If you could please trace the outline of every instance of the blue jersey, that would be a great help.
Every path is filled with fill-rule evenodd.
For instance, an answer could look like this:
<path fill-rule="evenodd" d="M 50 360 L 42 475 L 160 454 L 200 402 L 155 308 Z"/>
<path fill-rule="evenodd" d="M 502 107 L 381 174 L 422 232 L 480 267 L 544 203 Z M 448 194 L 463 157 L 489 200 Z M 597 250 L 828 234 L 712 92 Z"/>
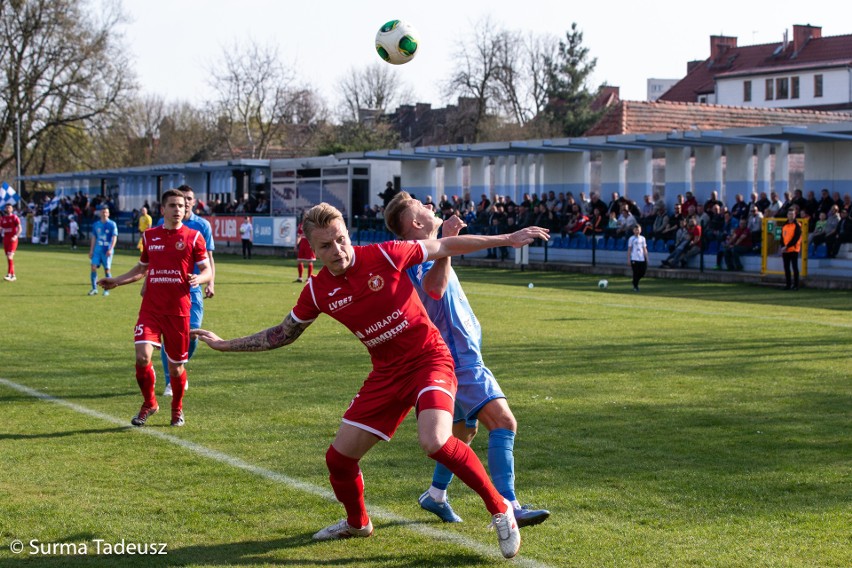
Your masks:
<path fill-rule="evenodd" d="M 105 222 L 99 220 L 92 224 L 92 232 L 95 239 L 95 247 L 107 249 L 111 248 L 113 243 L 113 238 L 118 235 L 118 228 L 116 223 L 112 220 L 108 220 Z"/>
<path fill-rule="evenodd" d="M 431 320 L 450 349 L 456 368 L 461 369 L 482 364 L 481 346 L 482 336 L 480 325 L 466 297 L 454 270 L 450 268 L 447 288 L 441 300 L 432 299 L 423 289 L 423 279 L 427 272 L 434 265 L 434 261 L 428 261 L 408 269 L 407 272 Z"/>
<path fill-rule="evenodd" d="M 211 225 L 206 219 L 192 212 L 191 216 L 183 221 L 183 225 L 198 231 L 205 240 L 206 248 L 207 252 L 213 252 L 215 249 Z M 193 299 L 193 303 L 200 302 L 202 295 L 202 290 L 200 286 L 194 286 L 190 291 Z M 193 274 L 199 274 L 200 272 L 198 265 L 194 265 Z M 164 223 L 164 219 L 160 218 L 157 223 L 157 227 Z"/>

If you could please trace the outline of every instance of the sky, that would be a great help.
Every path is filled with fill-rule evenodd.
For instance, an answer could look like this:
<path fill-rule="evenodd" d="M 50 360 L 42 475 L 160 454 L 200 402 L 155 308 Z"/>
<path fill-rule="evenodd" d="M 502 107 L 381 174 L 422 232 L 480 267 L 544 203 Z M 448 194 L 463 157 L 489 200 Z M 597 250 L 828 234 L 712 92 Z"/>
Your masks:
<path fill-rule="evenodd" d="M 583 44 L 598 61 L 589 87 L 606 84 L 620 87 L 621 99 L 646 100 L 647 78 L 683 78 L 688 61 L 708 58 L 711 35 L 736 36 L 739 46 L 779 42 L 795 23 L 821 26 L 823 37 L 852 34 L 852 26 L 837 1 L 810 0 L 806 1 L 720 0 L 702 3 L 662 0 L 592 2 L 568 0 L 435 0 L 397 3 L 355 0 L 121 0 L 130 21 L 121 28 L 142 93 L 160 95 L 170 101 L 201 102 L 209 88 L 209 70 L 215 67 L 225 49 L 250 39 L 259 45 L 276 45 L 283 62 L 293 68 L 302 82 L 318 89 L 333 110 L 340 100 L 337 84 L 350 71 L 381 61 L 373 48 L 375 33 L 382 24 L 391 19 L 407 19 L 419 32 L 421 45 L 415 60 L 393 69 L 410 93 L 411 102 L 427 102 L 436 107 L 455 102 L 446 98 L 442 88 L 452 71 L 453 55 L 469 36 L 476 22 L 487 16 L 501 28 L 564 37 L 574 21 L 584 35 Z"/>

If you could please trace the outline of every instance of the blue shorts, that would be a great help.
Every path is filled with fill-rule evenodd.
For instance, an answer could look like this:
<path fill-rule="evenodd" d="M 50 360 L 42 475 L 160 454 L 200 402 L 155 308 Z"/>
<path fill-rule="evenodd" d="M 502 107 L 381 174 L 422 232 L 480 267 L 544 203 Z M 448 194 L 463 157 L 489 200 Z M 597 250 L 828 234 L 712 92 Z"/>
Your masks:
<path fill-rule="evenodd" d="M 468 427 L 474 427 L 477 422 L 476 416 L 483 406 L 492 400 L 499 398 L 506 398 L 492 372 L 482 364 L 456 369 L 458 384 L 456 395 L 455 406 L 454 422 L 465 421 Z"/>
<path fill-rule="evenodd" d="M 200 328 L 202 324 L 204 312 L 203 297 L 202 293 L 197 293 L 191 290 L 190 328 L 191 329 Z"/>
<path fill-rule="evenodd" d="M 112 255 L 107 255 L 109 248 L 96 246 L 94 249 L 91 261 L 91 265 L 96 267 L 103 266 L 106 271 L 111 270 L 111 265 L 114 254 Z"/>

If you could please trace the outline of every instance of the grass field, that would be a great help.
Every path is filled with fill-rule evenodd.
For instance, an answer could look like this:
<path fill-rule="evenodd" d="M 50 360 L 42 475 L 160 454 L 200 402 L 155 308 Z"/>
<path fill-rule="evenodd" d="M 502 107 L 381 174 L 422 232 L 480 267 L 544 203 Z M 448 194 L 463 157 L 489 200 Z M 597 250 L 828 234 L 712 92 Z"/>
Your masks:
<path fill-rule="evenodd" d="M 521 501 L 552 510 L 547 523 L 525 529 L 517 566 L 852 566 L 852 292 L 803 289 L 795 294 L 756 286 L 646 279 L 637 295 L 626 278 L 611 277 L 608 291 L 597 290 L 597 276 L 464 268 L 458 273 L 485 331 L 485 359 L 503 385 L 520 425 L 516 447 L 517 487 Z M 140 300 L 136 284 L 118 289 L 109 297 L 88 297 L 88 260 L 82 251 L 24 245 L 16 257 L 17 283 L 0 282 L 0 566 L 270 566 L 483 567 L 503 564 L 479 497 L 455 480 L 450 497 L 465 523 L 447 526 L 419 508 L 416 499 L 429 483 L 433 463 L 419 451 L 411 416 L 391 443 L 378 445 L 362 462 L 376 534 L 371 539 L 314 544 L 310 535 L 344 516 L 330 492 L 323 456 L 344 411 L 370 367 L 362 344 L 329 317 L 320 318 L 294 345 L 269 353 L 221 354 L 202 346 L 190 364 L 185 428 L 169 428 L 167 411 L 154 416 L 143 430 L 128 426 L 141 401 L 134 377 L 132 335 Z M 299 293 L 293 261 L 257 258 L 252 261 L 217 255 L 217 296 L 206 303 L 205 326 L 225 337 L 247 334 L 280 322 Z M 167 543 L 167 555 L 108 555 L 105 548 L 121 543 Z M 136 258 L 127 251 L 115 259 L 114 274 L 130 269 Z M 487 437 L 483 432 L 473 445 L 483 459 Z M 22 554 L 9 551 L 15 538 L 23 542 Z"/>

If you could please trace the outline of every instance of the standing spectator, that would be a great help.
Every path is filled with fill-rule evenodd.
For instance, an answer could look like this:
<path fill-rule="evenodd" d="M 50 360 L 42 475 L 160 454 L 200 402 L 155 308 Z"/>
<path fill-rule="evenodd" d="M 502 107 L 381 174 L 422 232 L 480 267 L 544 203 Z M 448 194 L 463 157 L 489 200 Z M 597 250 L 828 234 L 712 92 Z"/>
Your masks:
<path fill-rule="evenodd" d="M 378 195 L 383 201 L 383 208 L 387 207 L 388 203 L 400 192 L 394 187 L 394 183 L 391 181 L 386 182 L 386 187 L 384 191 L 379 193 Z"/>
<path fill-rule="evenodd" d="M 4 279 L 11 282 L 16 280 L 14 261 L 15 252 L 19 242 L 19 237 L 22 231 L 22 227 L 19 217 L 15 214 L 13 205 L 10 202 L 4 205 L 4 214 L 0 222 L 0 228 L 3 234 L 4 251 L 7 259 L 7 273 L 4 277 Z"/>
<path fill-rule="evenodd" d="M 801 247 L 802 231 L 797 218 L 797 211 L 795 207 L 791 207 L 787 213 L 787 221 L 782 227 L 781 250 L 784 267 L 786 283 L 785 290 L 798 290 L 799 278 L 798 258 Z"/>
<path fill-rule="evenodd" d="M 141 253 L 143 244 L 143 235 L 145 231 L 153 226 L 153 218 L 149 215 L 147 207 L 143 205 L 140 211 L 138 222 L 138 228 L 140 235 L 137 245 L 137 248 Z"/>
<path fill-rule="evenodd" d="M 521 247 L 536 238 L 547 239 L 546 231 L 532 226 L 513 234 L 495 237 L 465 236 L 417 241 L 397 241 L 353 248 L 341 212 L 324 202 L 309 210 L 304 220 L 304 233 L 323 261 L 323 268 L 304 288 L 296 304 L 280 324 L 246 337 L 226 341 L 206 330 L 193 331 L 212 348 L 222 351 L 261 351 L 279 348 L 295 342 L 322 313 L 331 316 L 359 337 L 371 354 L 373 369 L 346 411 L 338 432 L 326 455 L 332 489 L 347 513 L 344 519 L 315 533 L 314 540 L 331 540 L 372 535 L 373 526 L 364 503 L 364 481 L 359 462 L 379 440 L 390 440 L 413 406 L 417 407 L 418 440 L 425 454 L 444 465 L 479 495 L 492 517 L 503 556 L 515 557 L 521 544 L 513 507 L 496 490 L 473 450 L 452 434 L 453 403 L 457 385 L 451 354 L 418 298 L 405 270 L 424 262 L 472 252 L 495 245 Z M 373 323 L 393 320 L 405 323 L 391 328 Z M 400 198 L 411 197 L 403 192 L 388 207 L 393 208 Z M 421 203 L 419 214 L 432 215 Z"/>
<path fill-rule="evenodd" d="M 75 215 L 69 215 L 69 237 L 71 241 L 72 250 L 77 250 L 77 241 L 79 234 L 79 226 L 76 219 Z"/>
<path fill-rule="evenodd" d="M 295 281 L 301 283 L 312 277 L 314 268 L 313 264 L 316 259 L 315 254 L 308 240 L 305 236 L 302 222 L 297 226 L 296 249 L 298 277 Z M 308 263 L 308 270 L 306 279 L 303 279 L 305 263 Z"/>
<path fill-rule="evenodd" d="M 88 294 L 90 296 L 97 295 L 97 268 L 103 266 L 106 278 L 111 278 L 111 266 L 114 250 L 118 235 L 118 228 L 115 222 L 110 219 L 110 212 L 107 204 L 103 204 L 98 207 L 100 219 L 92 225 L 92 234 L 90 244 L 89 258 L 91 259 L 91 266 L 90 279 L 92 287 Z M 108 297 L 110 288 L 104 288 L 103 295 Z"/>
<path fill-rule="evenodd" d="M 840 212 L 840 220 L 835 231 L 833 236 L 827 240 L 828 256 L 831 259 L 836 257 L 842 244 L 852 242 L 852 222 L 849 218 L 849 210 L 845 208 Z"/>
<path fill-rule="evenodd" d="M 182 406 L 186 377 L 185 364 L 188 360 L 190 337 L 190 289 L 209 282 L 213 276 L 207 258 L 204 239 L 200 233 L 184 225 L 183 220 L 186 213 L 186 203 L 183 191 L 171 189 L 163 193 L 163 226 L 151 229 L 144 235 L 144 246 L 139 262 L 128 272 L 119 276 L 102 278 L 98 283 L 107 291 L 116 287 L 138 281 L 148 273 L 134 335 L 136 358 L 136 379 L 143 397 L 143 403 L 138 413 L 131 420 L 132 426 L 143 426 L 159 409 L 155 394 L 155 373 L 152 362 L 153 347 L 160 347 L 167 357 L 170 374 L 174 377 L 174 394 L 171 405 L 171 426 L 183 426 L 185 422 Z M 197 275 L 192 272 L 195 266 L 202 268 Z"/>
<path fill-rule="evenodd" d="M 239 229 L 241 237 L 242 251 L 243 259 L 251 259 L 252 248 L 253 244 L 253 226 L 250 217 L 246 216 Z"/>
<path fill-rule="evenodd" d="M 634 292 L 639 292 L 639 282 L 646 272 L 648 263 L 648 254 L 647 245 L 645 237 L 641 235 L 642 230 L 641 225 L 633 225 L 633 235 L 629 238 L 627 246 L 628 259 L 628 263 L 631 268 L 633 288 Z"/>

